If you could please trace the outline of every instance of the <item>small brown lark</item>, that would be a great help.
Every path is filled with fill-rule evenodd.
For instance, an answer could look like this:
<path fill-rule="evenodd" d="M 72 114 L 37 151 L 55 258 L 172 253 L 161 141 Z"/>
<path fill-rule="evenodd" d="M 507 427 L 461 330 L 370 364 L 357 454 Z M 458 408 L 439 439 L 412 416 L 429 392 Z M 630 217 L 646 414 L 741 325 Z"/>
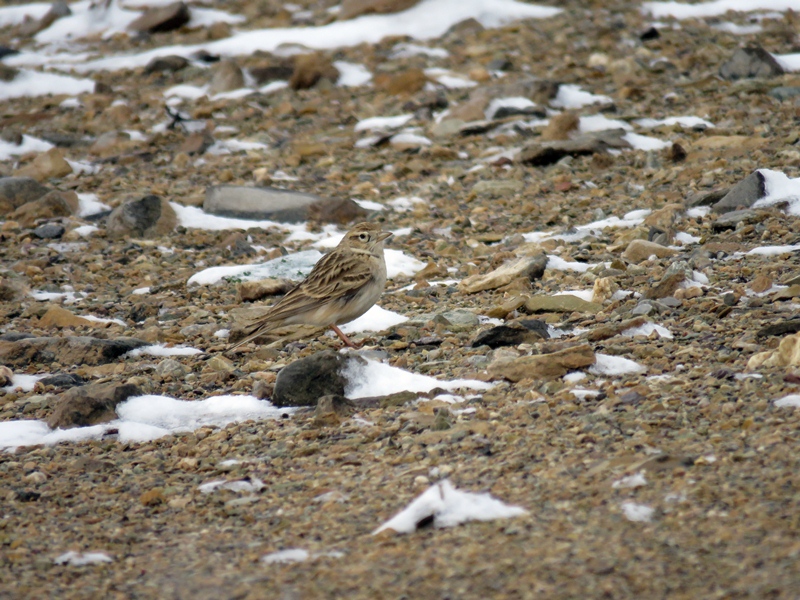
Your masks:
<path fill-rule="evenodd" d="M 336 248 L 319 260 L 306 278 L 273 306 L 265 316 L 252 325 L 246 333 L 246 337 L 231 348 L 233 350 L 275 328 L 286 325 L 302 324 L 331 327 L 348 347 L 357 347 L 337 326 L 353 321 L 368 311 L 377 301 L 384 290 L 387 278 L 383 242 L 393 234 L 382 230 L 380 226 L 372 223 L 360 223 L 350 230 Z"/>

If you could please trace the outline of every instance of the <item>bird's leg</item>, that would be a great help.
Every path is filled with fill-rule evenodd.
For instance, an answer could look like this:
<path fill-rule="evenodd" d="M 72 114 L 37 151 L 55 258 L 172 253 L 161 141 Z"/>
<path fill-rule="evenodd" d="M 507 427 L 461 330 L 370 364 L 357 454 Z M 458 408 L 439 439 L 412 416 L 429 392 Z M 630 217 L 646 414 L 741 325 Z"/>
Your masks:
<path fill-rule="evenodd" d="M 335 325 L 331 325 L 332 330 L 336 333 L 339 338 L 343 341 L 345 345 L 351 348 L 359 348 L 359 346 L 353 342 Z"/>

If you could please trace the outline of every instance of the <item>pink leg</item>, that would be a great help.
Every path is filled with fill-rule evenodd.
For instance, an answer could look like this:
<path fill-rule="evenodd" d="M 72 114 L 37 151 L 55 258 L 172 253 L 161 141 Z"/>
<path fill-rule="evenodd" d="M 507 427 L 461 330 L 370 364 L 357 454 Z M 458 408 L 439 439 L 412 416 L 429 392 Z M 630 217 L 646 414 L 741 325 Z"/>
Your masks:
<path fill-rule="evenodd" d="M 336 333 L 339 338 L 343 341 L 345 345 L 351 348 L 359 348 L 359 346 L 354 343 L 335 325 L 331 325 L 332 330 Z"/>

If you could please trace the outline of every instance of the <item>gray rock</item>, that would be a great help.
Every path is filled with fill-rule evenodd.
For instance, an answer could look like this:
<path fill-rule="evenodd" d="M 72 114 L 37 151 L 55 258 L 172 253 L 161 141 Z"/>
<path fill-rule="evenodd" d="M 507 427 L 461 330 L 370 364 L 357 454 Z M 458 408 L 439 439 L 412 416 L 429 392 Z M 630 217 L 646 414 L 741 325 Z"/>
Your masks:
<path fill-rule="evenodd" d="M 735 51 L 731 58 L 720 67 L 719 73 L 722 78 L 729 80 L 734 80 L 746 78 L 767 78 L 781 76 L 785 71 L 771 54 L 758 45 L 754 45 L 744 48 L 740 48 Z"/>
<path fill-rule="evenodd" d="M 177 360 L 168 358 L 161 361 L 156 367 L 155 372 L 162 377 L 171 377 L 177 379 L 183 377 L 189 370 L 181 363 Z"/>
<path fill-rule="evenodd" d="M 444 325 L 451 328 L 464 329 L 475 327 L 481 322 L 478 317 L 474 312 L 464 309 L 456 309 L 437 314 L 433 319 L 435 323 Z"/>
<path fill-rule="evenodd" d="M 338 425 L 342 420 L 351 416 L 357 409 L 356 405 L 351 401 L 343 396 L 339 395 L 327 395 L 319 398 L 316 407 L 314 416 L 316 421 L 332 425 Z"/>
<path fill-rule="evenodd" d="M 170 56 L 158 57 L 151 60 L 145 68 L 145 73 L 148 74 L 156 72 L 175 72 L 186 68 L 189 64 L 189 60 L 184 57 L 176 55 L 168 55 Z"/>
<path fill-rule="evenodd" d="M 550 338 L 547 330 L 547 326 L 545 322 L 537 319 L 528 319 L 513 325 L 502 325 L 491 328 L 480 333 L 473 341 L 471 347 L 478 347 L 484 345 L 488 346 L 493 349 L 505 346 L 516 346 L 523 343 L 530 343 L 539 341 Z"/>
<path fill-rule="evenodd" d="M 231 91 L 239 89 L 245 86 L 245 82 L 243 73 L 240 67 L 232 60 L 223 60 L 213 67 L 212 72 L 212 77 L 209 88 L 209 94 L 217 94 Z"/>
<path fill-rule="evenodd" d="M 65 232 L 65 229 L 62 225 L 54 223 L 47 223 L 38 227 L 33 230 L 33 235 L 41 239 L 53 239 L 62 237 Z"/>
<path fill-rule="evenodd" d="M 741 223 L 745 223 L 755 219 L 757 215 L 756 211 L 748 209 L 743 210 L 738 210 L 726 213 L 717 218 L 712 224 L 712 230 L 717 232 L 728 229 L 734 229 Z"/>
<path fill-rule="evenodd" d="M 76 374 L 60 373 L 51 376 L 45 377 L 38 382 L 45 386 L 52 386 L 66 389 L 78 386 L 81 386 L 85 384 L 85 380 L 80 376 Z"/>
<path fill-rule="evenodd" d="M 186 25 L 190 20 L 191 16 L 188 6 L 182 2 L 176 2 L 165 6 L 152 8 L 143 13 L 141 16 L 128 25 L 128 29 L 142 33 L 155 33 L 172 31 Z"/>
<path fill-rule="evenodd" d="M 631 312 L 631 314 L 637 316 L 642 315 L 647 315 L 651 313 L 654 309 L 653 305 L 648 302 L 640 302 Z"/>
<path fill-rule="evenodd" d="M 340 201 L 323 198 L 317 195 L 266 187 L 227 186 L 208 187 L 203 207 L 206 212 L 222 216 L 257 220 L 264 219 L 292 223 L 305 221 L 313 217 L 317 217 L 324 222 L 344 223 L 357 218 L 365 217 L 368 213 L 351 200 L 346 200 L 350 212 L 340 211 L 338 215 L 322 209 L 326 205 L 332 205 Z"/>
<path fill-rule="evenodd" d="M 624 149 L 632 147 L 622 138 L 627 132 L 620 129 L 586 134 L 574 139 L 558 141 L 542 142 L 536 142 L 528 145 L 521 151 L 517 158 L 518 163 L 530 166 L 545 166 L 554 164 L 566 156 L 582 156 L 605 152 L 609 149 Z"/>
<path fill-rule="evenodd" d="M 800 86 L 781 86 L 774 88 L 768 92 L 768 95 L 781 101 L 788 100 L 800 96 Z"/>
<path fill-rule="evenodd" d="M 145 341 L 134 338 L 123 337 L 110 340 L 83 336 L 70 336 L 66 337 L 30 337 L 14 340 L 0 341 L 0 364 L 17 367 L 25 366 L 30 364 L 59 362 L 62 366 L 95 365 L 108 363 L 116 360 L 129 351 L 147 345 Z"/>
<path fill-rule="evenodd" d="M 106 227 L 109 236 L 113 238 L 151 238 L 168 234 L 174 229 L 177 223 L 177 216 L 174 210 L 166 200 L 153 195 L 149 195 L 139 199 L 126 202 L 114 209 L 109 216 Z"/>
<path fill-rule="evenodd" d="M 324 351 L 291 363 L 280 371 L 276 380 L 272 402 L 278 407 L 295 406 L 315 406 L 321 397 L 332 395 L 344 396 L 346 386 L 348 382 L 342 372 L 352 361 L 366 363 L 363 359 L 357 356 L 340 354 L 332 351 Z"/>
<path fill-rule="evenodd" d="M 0 214 L 5 214 L 10 212 L 28 202 L 34 201 L 44 196 L 51 191 L 48 187 L 44 186 L 34 179 L 29 177 L 4 177 L 0 179 Z"/>
<path fill-rule="evenodd" d="M 734 186 L 718 201 L 713 205 L 712 210 L 717 213 L 725 213 L 741 209 L 750 208 L 757 201 L 766 195 L 765 179 L 763 174 L 759 171 L 755 171 Z"/>
<path fill-rule="evenodd" d="M 133 396 L 139 396 L 143 393 L 135 384 L 93 384 L 72 388 L 60 395 L 54 411 L 48 420 L 48 426 L 52 428 L 67 428 L 87 426 L 110 421 L 116 418 L 116 406 Z"/>
<path fill-rule="evenodd" d="M 723 188 L 723 189 L 706 192 L 695 193 L 689 196 L 684 202 L 684 207 L 689 208 L 699 206 L 711 206 L 717 202 L 729 192 L 730 188 Z"/>
<path fill-rule="evenodd" d="M 588 302 L 576 296 L 568 294 L 554 296 L 535 296 L 531 298 L 525 303 L 524 308 L 528 313 L 549 312 L 578 312 L 594 314 L 602 310 L 602 305 L 592 302 Z"/>

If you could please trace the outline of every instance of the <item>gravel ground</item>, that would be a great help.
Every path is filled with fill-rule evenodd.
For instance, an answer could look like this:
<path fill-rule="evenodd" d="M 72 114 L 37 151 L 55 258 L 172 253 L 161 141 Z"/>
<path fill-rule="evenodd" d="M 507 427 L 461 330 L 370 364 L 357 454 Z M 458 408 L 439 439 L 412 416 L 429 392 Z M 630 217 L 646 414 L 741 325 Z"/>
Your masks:
<path fill-rule="evenodd" d="M 776 55 L 798 51 L 795 13 L 763 21 L 760 34 L 734 35 L 710 27 L 722 19 L 747 24 L 746 15 L 668 23 L 656 39 L 639 39 L 650 23 L 636 2 L 565 2 L 561 15 L 487 30 L 467 22 L 428 46 L 447 49 L 448 58 L 389 58 L 398 39 L 322 53 L 321 58 L 364 64 L 375 75 L 374 86 L 347 88 L 326 84 L 238 98 L 198 99 L 181 107 L 214 137 L 264 143 L 268 148 L 204 155 L 181 127 L 151 133 L 165 117 L 164 90 L 177 84 L 208 84 L 209 70 L 191 66 L 173 73 L 145 73 L 144 69 L 92 73 L 100 88 L 69 109 L 56 96 L 3 100 L 0 124 L 5 140 L 19 134 L 55 140 L 65 157 L 102 168 L 41 180 L 60 192 L 92 193 L 112 208 L 150 193 L 185 206 L 201 206 L 209 185 L 276 185 L 324 196 L 387 202 L 401 196 L 424 198 L 408 212 L 387 210 L 373 216 L 387 229 L 412 228 L 389 245 L 429 264 L 421 275 L 391 280 L 380 305 L 413 319 L 386 331 L 355 336 L 388 354 L 391 365 L 447 379 L 462 377 L 495 382 L 495 387 L 457 406 L 437 400 L 364 406 L 352 418 L 322 420 L 309 408 L 283 418 L 207 427 L 142 443 L 102 439 L 0 452 L 0 598 L 578 598 L 797 598 L 800 578 L 800 491 L 797 483 L 800 410 L 774 401 L 800 391 L 800 341 L 791 328 L 800 307 L 800 252 L 793 248 L 748 255 L 755 247 L 800 245 L 800 220 L 782 205 L 750 211 L 729 227 L 716 212 L 685 212 L 704 196 L 736 185 L 758 168 L 798 177 L 798 102 L 769 95 L 774 88 L 800 86 L 800 74 L 727 82 L 717 72 L 740 45 L 754 41 Z M 230 312 L 240 306 L 236 281 L 187 287 L 187 279 L 205 267 L 253 262 L 309 247 L 278 229 L 207 231 L 178 226 L 148 236 L 111 236 L 107 218 L 41 215 L 66 229 L 61 239 L 38 239 L 31 223 L 4 215 L 0 230 L 0 333 L 141 340 L 200 348 L 204 354 L 170 357 L 184 368 L 178 376 L 159 368 L 163 357 L 129 356 L 91 364 L 70 358 L 8 363 L 17 374 L 77 374 L 89 383 L 134 384 L 145 392 L 193 400 L 223 394 L 269 395 L 281 366 L 340 344 L 319 332 L 299 332 L 221 361 L 229 342 L 213 334 L 231 326 Z M 611 101 L 574 110 L 624 121 L 694 114 L 716 125 L 712 128 L 666 125 L 636 132 L 673 143 L 662 150 L 577 155 L 543 167 L 496 155 L 540 141 L 542 127 L 524 128 L 516 115 L 463 134 L 436 130 L 435 114 L 446 106 L 467 122 L 483 120 L 488 98 L 534 94 L 529 78 L 580 86 Z M 447 477 L 460 489 L 485 493 L 529 511 L 526 516 L 402 534 L 372 532 L 436 481 Z M 623 374 L 587 373 L 585 380 L 501 374 L 510 360 L 587 344 L 596 355 L 628 358 L 645 370 Z M 435 317 L 456 308 L 514 323 L 534 317 L 568 333 L 562 338 L 491 349 L 470 342 L 491 324 L 460 326 Z M 460 285 L 432 286 L 428 282 L 486 274 L 512 260 L 544 254 L 595 266 L 576 271 L 548 267 L 540 278 L 519 277 L 473 294 Z M 355 123 L 366 117 L 407 114 L 432 145 L 356 147 Z M 0 388 L 0 421 L 50 418 L 64 387 L 39 383 L 30 392 Z M 141 38 L 120 35 L 88 44 L 104 54 L 207 41 L 220 31 L 185 29 Z M 87 297 L 59 305 L 75 314 L 120 319 L 126 324 L 50 324 L 42 318 L 58 301 L 35 301 L 30 291 L 60 292 L 66 284 Z M 386 80 L 435 65 L 476 80 L 473 88 L 414 90 L 412 77 L 388 87 Z M 275 2 L 232 2 L 221 8 L 248 16 L 247 27 L 285 26 L 292 17 Z M 594 290 L 595 307 L 567 305 L 538 311 L 525 302 L 575 289 Z M 576 236 L 573 227 L 640 209 L 653 211 L 643 223 Z M 39 174 L 35 153 L 0 163 L 0 176 Z M 54 563 L 66 551 L 107 553 L 113 562 L 76 566 Z M 627 337 L 618 324 L 637 316 L 672 333 Z M 264 563 L 262 556 L 296 547 L 312 553 L 301 563 Z M 795 358 L 758 365 L 752 357 L 792 342 Z M 201 491 L 200 484 L 217 480 L 264 482 L 244 490 Z M 297 1 L 317 26 L 331 20 L 323 5 Z M 258 53 L 235 60 L 248 69 L 285 60 Z M 131 129 L 148 132 L 143 142 L 118 136 L 98 147 L 100 135 Z M 631 241 L 661 240 L 662 257 L 649 245 L 633 253 Z M 565 234 L 536 241 L 522 236 L 538 230 Z M 652 290 L 677 271 L 681 277 L 664 293 Z M 89 222 L 100 229 L 85 239 L 74 229 Z M 502 79 L 487 65 L 508 59 Z M 566 118 L 550 134 L 563 137 L 570 131 Z M 0 39 L 15 40 L 16 30 L 7 26 Z"/>

